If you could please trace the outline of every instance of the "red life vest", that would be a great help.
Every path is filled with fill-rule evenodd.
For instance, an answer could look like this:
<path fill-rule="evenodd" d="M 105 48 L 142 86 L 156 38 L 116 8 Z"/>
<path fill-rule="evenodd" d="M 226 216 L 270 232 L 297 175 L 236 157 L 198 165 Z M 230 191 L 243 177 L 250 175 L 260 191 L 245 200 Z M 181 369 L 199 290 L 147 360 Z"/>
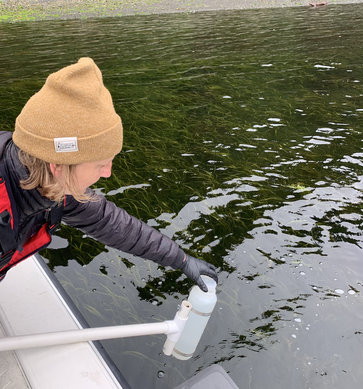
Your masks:
<path fill-rule="evenodd" d="M 2 251 L 0 254 L 0 280 L 4 277 L 7 271 L 12 267 L 35 253 L 48 246 L 51 241 L 51 235 L 59 225 L 63 214 L 63 204 L 51 209 L 45 210 L 46 218 L 45 224 L 43 224 L 37 232 L 22 246 L 18 246 L 15 238 L 13 209 L 17 208 L 12 206 L 4 178 L 0 176 L 0 243 Z"/>

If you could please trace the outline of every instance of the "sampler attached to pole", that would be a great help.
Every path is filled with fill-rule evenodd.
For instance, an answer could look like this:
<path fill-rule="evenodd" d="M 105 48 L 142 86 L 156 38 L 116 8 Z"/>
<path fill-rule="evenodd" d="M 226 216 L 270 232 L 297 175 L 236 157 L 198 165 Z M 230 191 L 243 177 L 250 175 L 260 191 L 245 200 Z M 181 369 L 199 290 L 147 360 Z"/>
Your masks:
<path fill-rule="evenodd" d="M 172 354 L 176 359 L 185 360 L 191 358 L 198 344 L 217 301 L 216 292 L 216 283 L 212 278 L 205 276 L 201 276 L 208 288 L 208 292 L 203 292 L 198 286 L 194 286 L 191 290 L 188 299 L 188 301 L 192 306 L 187 322 L 179 340 L 176 344 Z"/>

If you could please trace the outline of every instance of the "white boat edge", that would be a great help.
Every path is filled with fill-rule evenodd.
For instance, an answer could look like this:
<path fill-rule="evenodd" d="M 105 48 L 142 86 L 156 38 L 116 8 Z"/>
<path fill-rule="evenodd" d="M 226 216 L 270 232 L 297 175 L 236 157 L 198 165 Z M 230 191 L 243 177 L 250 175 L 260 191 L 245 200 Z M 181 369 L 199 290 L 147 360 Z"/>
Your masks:
<path fill-rule="evenodd" d="M 121 373 L 113 363 L 99 342 L 83 342 L 73 344 L 26 349 L 9 352 L 0 352 L 0 388 L 13 389 L 100 389 L 132 389 Z M 34 255 L 10 270 L 5 278 L 0 284 L 0 336 L 14 336 L 80 329 L 89 327 L 54 275 L 39 255 Z"/>

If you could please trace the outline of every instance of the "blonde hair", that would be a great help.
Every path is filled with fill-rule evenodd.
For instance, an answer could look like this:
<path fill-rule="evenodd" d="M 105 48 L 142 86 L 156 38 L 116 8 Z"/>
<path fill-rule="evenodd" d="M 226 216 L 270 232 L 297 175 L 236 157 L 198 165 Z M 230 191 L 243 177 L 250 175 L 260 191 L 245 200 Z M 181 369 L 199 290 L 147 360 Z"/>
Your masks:
<path fill-rule="evenodd" d="M 74 198 L 79 202 L 85 203 L 91 201 L 97 201 L 97 197 L 94 192 L 88 193 L 82 193 L 75 179 L 75 167 L 78 165 L 56 165 L 62 167 L 64 175 L 64 183 L 61 183 L 53 174 L 50 168 L 50 164 L 42 160 L 32 156 L 20 149 L 18 155 L 21 163 L 28 169 L 29 177 L 25 180 L 20 181 L 21 188 L 27 190 L 38 189 L 43 196 L 48 198 L 53 201 L 60 203 L 64 200 L 65 194 L 65 186 Z"/>

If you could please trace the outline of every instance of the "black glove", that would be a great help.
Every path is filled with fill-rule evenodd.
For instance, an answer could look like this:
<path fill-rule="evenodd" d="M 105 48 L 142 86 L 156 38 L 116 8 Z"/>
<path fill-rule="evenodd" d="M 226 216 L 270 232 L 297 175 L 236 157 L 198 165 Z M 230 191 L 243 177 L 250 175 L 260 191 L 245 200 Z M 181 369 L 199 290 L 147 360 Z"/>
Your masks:
<path fill-rule="evenodd" d="M 182 264 L 179 268 L 187 277 L 194 281 L 203 292 L 208 292 L 208 289 L 201 277 L 201 275 L 205 275 L 210 277 L 218 283 L 218 277 L 214 266 L 200 259 L 190 256 L 186 254 L 186 256 Z"/>

